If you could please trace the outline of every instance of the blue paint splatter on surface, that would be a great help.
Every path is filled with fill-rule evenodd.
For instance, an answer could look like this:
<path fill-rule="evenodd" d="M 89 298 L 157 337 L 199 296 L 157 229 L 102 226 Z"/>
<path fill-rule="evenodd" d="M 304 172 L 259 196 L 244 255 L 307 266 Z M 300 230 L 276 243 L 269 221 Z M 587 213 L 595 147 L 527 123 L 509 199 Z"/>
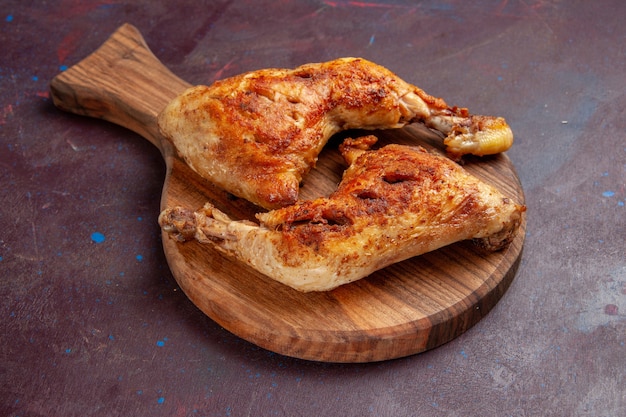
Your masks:
<path fill-rule="evenodd" d="M 91 234 L 91 240 L 96 243 L 100 243 L 104 242 L 106 238 L 105 237 L 101 232 L 95 232 Z"/>
<path fill-rule="evenodd" d="M 468 357 L 467 353 L 463 350 L 461 350 L 460 353 L 466 360 Z"/>
<path fill-rule="evenodd" d="M 158 340 L 156 343 L 157 346 L 162 347 L 166 344 L 165 343 L 163 340 Z"/>
<path fill-rule="evenodd" d="M 67 348 L 65 351 L 65 353 L 69 354 L 70 352 L 71 354 L 71 348 Z"/>
<path fill-rule="evenodd" d="M 4 260 L 3 259 L 2 255 L 1 257 L 0 255 L 0 261 Z"/>
<path fill-rule="evenodd" d="M 115 340 L 115 338 L 111 333 L 108 337 L 110 341 L 111 339 L 111 341 Z"/>
<path fill-rule="evenodd" d="M 618 201 L 618 206 L 623 207 L 625 205 L 624 201 Z M 0 262 L 2 259 L 2 257 L 0 257 Z"/>
<path fill-rule="evenodd" d="M 163 397 L 159 397 L 157 400 L 158 404 L 163 404 L 165 400 L 165 398 Z"/>
<path fill-rule="evenodd" d="M 613 197 L 615 194 L 615 192 L 611 191 L 606 191 L 601 194 L 605 197 Z"/>
<path fill-rule="evenodd" d="M 66 71 L 68 68 L 68 66 L 66 65 L 61 65 L 59 68 L 60 71 Z"/>
<path fill-rule="evenodd" d="M 143 260 L 143 256 L 140 254 L 136 255 L 136 257 L 137 261 L 141 262 Z"/>
<path fill-rule="evenodd" d="M 13 20 L 13 15 L 7 15 L 6 19 L 5 17 L 6 22 L 12 22 Z"/>

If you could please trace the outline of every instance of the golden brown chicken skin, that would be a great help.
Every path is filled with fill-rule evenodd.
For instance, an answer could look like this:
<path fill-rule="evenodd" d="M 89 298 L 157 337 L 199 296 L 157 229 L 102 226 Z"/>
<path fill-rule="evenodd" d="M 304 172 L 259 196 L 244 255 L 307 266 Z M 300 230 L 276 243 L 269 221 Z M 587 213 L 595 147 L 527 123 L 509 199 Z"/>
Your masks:
<path fill-rule="evenodd" d="M 231 193 L 270 210 L 293 204 L 298 200 L 299 185 L 304 175 L 315 165 L 319 153 L 333 134 L 348 129 L 383 129 L 398 128 L 413 122 L 421 122 L 445 135 L 444 141 L 451 156 L 458 157 L 465 154 L 485 155 L 504 151 L 512 144 L 513 134 L 503 118 L 470 115 L 465 108 L 450 107 L 441 99 L 429 95 L 417 87 L 405 82 L 390 71 L 365 59 L 343 58 L 328 62 L 304 65 L 295 69 L 267 69 L 251 72 L 216 82 L 212 85 L 192 87 L 171 102 L 157 118 L 163 136 L 169 138 L 185 162 L 200 175 Z"/>
<path fill-rule="evenodd" d="M 179 207 L 164 210 L 159 217 L 160 225 L 174 237 L 182 241 L 192 239 L 208 244 L 274 279 L 300 291 L 324 291 L 362 278 L 381 268 L 462 240 L 473 239 L 489 250 L 498 250 L 509 244 L 516 234 L 525 208 L 465 171 L 462 167 L 445 157 L 428 152 L 422 148 L 391 144 L 376 150 L 369 150 L 377 138 L 369 136 L 356 140 L 346 140 L 340 150 L 349 165 L 337 190 L 329 197 L 306 201 L 257 215 L 260 224 L 233 220 L 209 204 L 197 211 Z"/>

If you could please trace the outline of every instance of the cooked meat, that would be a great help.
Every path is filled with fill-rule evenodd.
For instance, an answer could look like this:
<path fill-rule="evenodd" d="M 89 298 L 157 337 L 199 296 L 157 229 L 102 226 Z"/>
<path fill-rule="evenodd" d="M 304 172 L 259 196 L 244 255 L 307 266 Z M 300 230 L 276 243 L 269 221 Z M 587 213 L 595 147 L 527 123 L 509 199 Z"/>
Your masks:
<path fill-rule="evenodd" d="M 512 143 L 514 136 L 503 118 L 470 115 L 465 108 L 450 107 L 441 99 L 430 96 L 419 88 L 405 82 L 387 69 L 362 59 L 345 58 L 324 63 L 304 65 L 293 70 L 267 69 L 247 73 L 217 82 L 210 86 L 193 86 L 171 102 L 158 117 L 158 124 L 164 136 L 170 139 L 187 164 L 200 175 L 233 194 L 268 209 L 286 206 L 296 202 L 303 175 L 315 165 L 319 153 L 332 135 L 346 129 L 380 129 L 399 128 L 409 123 L 420 122 L 446 135 L 444 142 L 450 155 L 456 157 L 466 154 L 484 155 L 505 151 Z"/>
<path fill-rule="evenodd" d="M 525 209 L 475 177 L 446 157 L 428 152 L 422 148 L 391 144 L 376 150 L 369 149 L 377 140 L 372 135 L 355 140 L 347 139 L 340 149 L 349 166 L 335 192 L 326 198 L 298 202 L 293 205 L 256 215 L 261 224 L 233 220 L 210 204 L 195 212 L 186 208 L 177 207 L 164 210 L 158 219 L 163 229 L 181 241 L 192 239 L 207 243 L 272 278 L 300 291 L 324 291 L 357 280 L 391 264 L 462 240 L 473 239 L 488 250 L 497 250 L 506 246 L 515 236 Z"/>

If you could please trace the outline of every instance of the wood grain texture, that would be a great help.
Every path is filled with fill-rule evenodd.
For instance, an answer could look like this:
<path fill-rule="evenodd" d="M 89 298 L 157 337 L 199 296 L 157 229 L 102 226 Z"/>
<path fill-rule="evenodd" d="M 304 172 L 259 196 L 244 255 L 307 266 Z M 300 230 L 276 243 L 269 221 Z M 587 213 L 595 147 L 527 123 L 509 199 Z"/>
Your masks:
<path fill-rule="evenodd" d="M 163 234 L 163 248 L 173 275 L 182 289 L 198 308 L 229 331 L 259 346 L 281 354 L 310 360 L 334 362 L 362 362 L 386 360 L 418 353 L 446 343 L 464 332 L 486 315 L 502 296 L 512 281 L 520 261 L 525 235 L 526 220 L 524 216 L 518 236 L 506 250 L 486 254 L 470 242 L 463 242 L 393 265 L 366 278 L 325 293 L 301 293 L 272 280 L 206 246 L 195 242 L 179 243 Z M 107 120 L 139 133 L 160 149 L 167 167 L 160 208 L 179 205 L 198 209 L 208 200 L 234 218 L 252 219 L 258 208 L 221 190 L 199 177 L 181 161 L 168 141 L 161 137 L 156 126 L 156 117 L 169 101 L 190 85 L 169 71 L 149 50 L 139 32 L 130 25 L 123 25 L 96 52 L 52 80 L 51 91 L 55 105 L 66 111 Z M 514 167 L 505 154 L 484 158 L 468 158 L 465 163 L 466 169 L 520 203 L 524 203 L 524 195 Z M 330 194 L 336 186 L 345 167 L 337 150 L 339 138 L 331 140 L 320 156 L 317 167 L 304 179 L 301 196 L 307 198 Z M 403 129 L 376 132 L 381 144 L 392 143 L 420 144 L 441 151 L 440 138 L 421 126 L 410 126 Z M 355 135 L 359 133 L 352 131 L 338 136 Z"/>

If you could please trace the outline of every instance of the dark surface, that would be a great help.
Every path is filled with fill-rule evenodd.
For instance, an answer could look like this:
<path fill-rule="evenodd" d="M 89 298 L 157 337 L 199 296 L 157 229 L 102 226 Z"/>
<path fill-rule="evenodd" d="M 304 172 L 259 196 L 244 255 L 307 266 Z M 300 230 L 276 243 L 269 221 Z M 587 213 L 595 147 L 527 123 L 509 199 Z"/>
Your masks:
<path fill-rule="evenodd" d="M 626 96 L 626 3 L 619 1 L 423 1 L 419 2 L 283 1 L 137 1 L 127 5 L 111 1 L 28 2 L 8 0 L 0 8 L 0 276 L 0 416 L 161 415 L 166 416 L 317 415 L 367 416 L 371 415 L 626 416 Z M 259 349 L 221 329 L 192 305 L 173 281 L 162 251 L 157 219 L 164 166 L 159 152 L 141 137 L 105 122 L 65 114 L 52 107 L 47 86 L 53 76 L 90 54 L 124 21 L 137 25 L 156 56 L 178 76 L 192 83 L 204 83 L 252 69 L 275 66 L 286 67 L 343 56 L 362 56 L 385 66 L 434 95 L 476 113 L 504 115 L 517 136 L 509 154 L 523 183 L 528 205 L 528 231 L 522 263 L 513 284 L 494 310 L 466 334 L 435 350 L 395 361 L 356 365 L 321 364 L 288 358 Z"/>

